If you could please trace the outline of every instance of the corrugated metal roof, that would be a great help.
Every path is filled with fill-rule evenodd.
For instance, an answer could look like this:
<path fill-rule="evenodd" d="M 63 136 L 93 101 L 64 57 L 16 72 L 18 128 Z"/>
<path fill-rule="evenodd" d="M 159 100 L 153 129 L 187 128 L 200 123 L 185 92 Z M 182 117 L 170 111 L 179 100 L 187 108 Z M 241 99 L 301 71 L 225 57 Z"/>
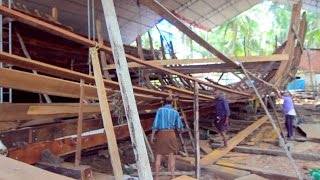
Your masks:
<path fill-rule="evenodd" d="M 218 26 L 231 19 L 257 4 L 262 2 L 264 0 L 157 0 L 169 10 L 175 14 L 184 21 L 192 25 L 200 27 L 204 29 L 209 30 Z M 129 44 L 134 41 L 138 34 L 143 34 L 154 26 L 162 18 L 146 7 L 137 5 L 138 0 L 114 0 L 116 11 L 124 44 Z M 59 20 L 65 24 L 73 27 L 76 32 L 83 34 L 87 34 L 87 0 L 19 0 L 15 0 L 15 2 L 19 2 L 33 9 L 38 9 L 47 13 L 51 14 L 51 7 L 56 6 L 59 12 Z M 320 0 L 304 0 L 304 8 L 319 12 Z M 104 21 L 102 6 L 100 0 L 95 0 L 95 17 Z M 293 3 L 297 1 L 293 0 L 273 0 L 274 2 L 283 3 Z M 107 34 L 105 34 L 106 40 L 107 38 Z"/>

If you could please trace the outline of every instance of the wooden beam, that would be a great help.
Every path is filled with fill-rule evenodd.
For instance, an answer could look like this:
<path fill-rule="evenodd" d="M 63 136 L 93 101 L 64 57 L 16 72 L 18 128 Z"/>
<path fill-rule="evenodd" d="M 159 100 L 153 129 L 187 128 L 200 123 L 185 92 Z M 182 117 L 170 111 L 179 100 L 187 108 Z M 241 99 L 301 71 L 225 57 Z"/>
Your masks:
<path fill-rule="evenodd" d="M 137 162 L 139 178 L 142 179 L 153 179 L 152 175 L 146 147 L 143 135 L 143 131 L 140 122 L 140 120 L 137 108 L 129 72 L 128 68 L 122 40 L 116 14 L 114 5 L 113 0 L 102 0 L 103 11 L 108 31 L 110 41 L 112 48 L 113 55 L 116 66 L 117 74 L 118 79 L 125 111 L 129 128 L 131 140 L 135 154 L 136 162 Z M 143 62 L 143 60 L 138 59 L 139 61 Z"/>
<path fill-rule="evenodd" d="M 73 180 L 73 178 L 71 178 L 57 174 L 50 172 L 22 162 L 6 157 L 1 155 L 0 158 L 1 163 L 0 164 L 0 179 L 4 179 L 17 180 L 21 179 L 28 180 L 40 179 L 53 180 L 59 179 L 60 180 Z"/>
<path fill-rule="evenodd" d="M 203 166 L 205 166 L 214 163 L 229 152 L 243 140 L 254 131 L 268 120 L 268 118 L 269 117 L 265 116 L 261 118 L 254 123 L 249 126 L 245 129 L 238 133 L 238 134 L 228 141 L 228 145 L 225 149 L 217 150 L 212 151 L 212 152 L 205 156 L 200 160 L 200 164 Z"/>
<path fill-rule="evenodd" d="M 3 76 L 0 76 L 0 86 L 4 87 L 37 93 L 42 93 L 64 97 L 79 98 L 79 94 L 75 92 L 79 91 L 79 83 L 60 79 L 55 78 L 42 75 L 37 75 L 29 73 L 4 68 L 0 68 L 0 72 Z M 89 85 L 83 85 L 86 93 L 86 98 L 91 99 L 97 99 L 96 87 Z M 135 94 L 136 98 L 146 100 L 146 99 L 153 100 L 161 100 L 162 98 L 149 95 Z M 117 91 L 106 89 L 107 93 L 110 94 L 117 92 Z M 156 91 L 151 91 L 151 93 L 159 93 Z M 144 91 L 144 89 L 138 88 L 140 92 L 140 90 Z M 160 94 L 164 94 L 166 95 L 168 94 L 160 92 Z M 15 83 L 17 82 L 26 82 L 24 83 Z M 65 91 L 61 91 L 62 88 Z M 185 97 L 180 97 L 183 98 Z"/>
<path fill-rule="evenodd" d="M 75 162 L 75 166 L 79 166 L 81 161 L 81 152 L 82 140 L 81 142 L 82 137 L 83 121 L 83 111 L 84 95 L 84 91 L 83 87 L 84 83 L 84 80 L 81 80 L 80 83 L 80 92 L 79 109 L 78 121 L 77 130 L 77 142 L 76 147 Z"/>
<path fill-rule="evenodd" d="M 191 39 L 196 42 L 210 52 L 222 60 L 226 63 L 232 65 L 235 69 L 239 67 L 232 61 L 227 57 L 213 47 L 207 42 L 189 28 L 182 22 L 173 14 L 169 11 L 157 1 L 153 0 L 140 0 L 141 3 L 149 8 L 168 21 L 186 35 Z"/>
<path fill-rule="evenodd" d="M 199 94 L 199 86 L 197 82 L 195 82 L 194 85 L 194 135 L 195 133 L 194 137 L 195 143 L 194 141 L 195 147 L 195 174 L 197 179 L 200 179 L 201 175 L 200 166 L 200 148 L 199 143 L 200 139 L 199 132 Z"/>
<path fill-rule="evenodd" d="M 37 103 L 11 103 L 9 104 L 0 104 L 0 122 L 9 121 L 20 121 L 36 119 L 56 118 L 67 117 L 72 117 L 77 116 L 79 107 L 78 103 L 53 103 L 49 104 Z M 84 105 L 83 110 L 84 114 L 92 114 L 100 112 L 100 108 L 95 103 L 90 105 Z"/>
<path fill-rule="evenodd" d="M 40 29 L 47 32 L 73 41 L 90 47 L 94 47 L 96 45 L 95 41 L 90 40 L 82 36 L 78 35 L 74 33 L 53 25 L 22 13 L 8 8 L 4 6 L 0 6 L 0 13 L 4 15 L 12 18 L 16 20 L 25 24 L 27 24 L 35 28 Z M 229 89 L 223 86 L 214 85 L 192 77 L 177 72 L 160 66 L 150 64 L 146 61 L 144 61 L 140 59 L 130 55 L 126 55 L 126 58 L 131 61 L 136 62 L 143 65 L 160 70 L 167 73 L 172 74 L 191 80 L 196 81 L 202 84 L 207 86 L 212 87 L 223 90 L 227 92 L 234 93 L 246 96 L 251 96 L 251 94 L 235 90 Z M 112 50 L 111 48 L 104 45 L 100 47 L 100 49 L 109 53 L 111 54 Z M 85 79 L 83 79 L 87 82 L 90 82 Z"/>
<path fill-rule="evenodd" d="M 42 151 L 49 148 L 54 155 L 63 155 L 67 154 L 74 153 L 76 148 L 75 141 L 76 143 L 76 135 L 72 136 L 66 137 L 44 142 L 36 143 L 24 147 L 20 147 L 9 150 L 9 157 L 26 163 L 31 164 L 41 161 L 41 155 Z M 106 135 L 102 128 L 98 130 L 92 131 L 89 133 L 83 134 L 82 141 L 82 149 L 86 149 L 92 147 L 105 144 L 107 141 Z M 122 125 L 114 126 L 114 129 L 116 134 L 117 140 L 121 140 L 126 139 L 130 137 L 128 128 L 127 124 Z M 151 130 L 151 128 L 153 121 L 149 119 L 150 120 L 144 120 L 140 122 L 144 130 L 147 131 Z"/>
<path fill-rule="evenodd" d="M 194 91 L 193 93 L 192 91 L 180 88 L 179 88 L 172 86 L 166 85 L 168 86 L 163 87 L 165 88 L 178 93 L 190 95 L 194 96 L 192 95 L 194 95 Z M 214 100 L 216 98 L 213 96 L 211 96 L 203 94 L 199 94 L 199 98 L 200 97 L 210 100 Z"/>
<path fill-rule="evenodd" d="M 92 62 L 93 66 L 93 70 L 95 79 L 95 83 L 97 87 L 97 95 L 98 93 L 100 107 L 103 120 L 104 129 L 109 140 L 108 141 L 108 149 L 111 159 L 112 166 L 115 179 L 119 180 L 123 179 L 123 174 L 120 157 L 119 155 L 118 146 L 116 140 L 112 119 L 107 96 L 104 83 L 99 61 L 98 54 L 96 48 L 90 48 L 90 55 Z"/>
<path fill-rule="evenodd" d="M 83 79 L 88 83 L 94 83 L 94 77 L 86 74 L 73 71 L 48 64 L 33 60 L 22 57 L 4 52 L 0 52 L 0 58 L 2 62 L 14 65 L 19 67 L 37 71 L 43 73 L 50 75 L 55 76 L 59 75 L 59 77 L 67 79 L 74 80 L 78 82 L 82 79 Z M 167 93 L 134 86 L 133 88 L 136 93 L 146 94 L 151 95 L 163 97 L 167 97 Z M 114 81 L 108 80 L 104 80 L 105 86 L 111 89 L 119 90 L 119 83 Z"/>
<path fill-rule="evenodd" d="M 176 65 L 184 65 L 203 64 L 218 63 L 223 62 L 218 58 L 209 58 L 205 59 L 180 59 L 160 60 L 148 60 L 148 63 L 161 66 Z M 272 54 L 274 55 L 264 56 L 247 56 L 237 57 L 243 62 L 266 62 L 283 61 L 287 61 L 288 59 L 288 55 L 286 54 Z M 146 66 L 133 62 L 128 63 L 128 68 L 135 68 L 144 67 Z M 115 65 L 111 64 L 106 66 L 105 69 L 112 70 L 110 69 L 115 69 Z M 231 57 L 230 59 L 235 62 L 236 62 L 236 58 L 235 57 Z"/>
<path fill-rule="evenodd" d="M 96 20 L 96 27 L 98 42 L 101 45 L 105 44 L 104 43 L 104 35 L 102 27 L 102 24 L 100 20 Z M 101 66 L 102 68 L 107 66 L 107 60 L 106 62 L 107 57 L 105 52 L 104 51 L 100 51 L 99 54 L 100 54 L 100 58 Z M 111 80 L 111 77 L 108 70 L 104 69 L 103 70 L 103 74 L 105 78 Z"/>
<path fill-rule="evenodd" d="M 37 75 L 33 74 L 10 69 L 0 68 L 0 86 L 14 89 L 23 90 L 36 93 L 47 94 L 64 97 L 79 98 L 80 87 L 78 83 L 64 80 L 50 77 L 42 75 Z M 85 97 L 91 99 L 97 99 L 97 93 L 95 87 L 88 85 L 84 85 L 85 93 Z M 16 83 L 18 82 L 24 82 L 22 83 Z"/>

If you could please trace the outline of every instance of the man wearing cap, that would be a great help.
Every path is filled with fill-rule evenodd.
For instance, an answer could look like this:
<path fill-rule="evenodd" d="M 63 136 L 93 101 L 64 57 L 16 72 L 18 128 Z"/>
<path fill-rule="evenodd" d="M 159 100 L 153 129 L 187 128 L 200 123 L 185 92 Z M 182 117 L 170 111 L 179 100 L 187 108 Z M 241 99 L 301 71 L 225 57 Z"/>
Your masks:
<path fill-rule="evenodd" d="M 165 105 L 157 110 L 156 116 L 152 127 L 151 142 L 153 145 L 154 141 L 154 136 L 157 131 L 155 145 L 156 156 L 155 167 L 155 180 L 158 180 L 159 176 L 159 172 L 162 156 L 163 155 L 168 155 L 168 162 L 171 173 L 173 179 L 174 177 L 175 167 L 175 163 L 174 154 L 178 149 L 177 140 L 176 135 L 174 130 L 176 129 L 181 130 L 183 127 L 183 125 L 179 114 L 172 106 L 173 99 L 167 98 L 165 101 Z"/>
<path fill-rule="evenodd" d="M 223 148 L 227 147 L 227 142 L 226 133 L 229 129 L 229 121 L 230 111 L 229 104 L 225 97 L 225 93 L 221 92 L 218 95 L 217 99 L 216 97 L 216 106 L 215 104 L 216 110 L 216 118 L 214 122 L 215 125 L 219 132 L 222 137 L 224 144 L 222 147 Z"/>

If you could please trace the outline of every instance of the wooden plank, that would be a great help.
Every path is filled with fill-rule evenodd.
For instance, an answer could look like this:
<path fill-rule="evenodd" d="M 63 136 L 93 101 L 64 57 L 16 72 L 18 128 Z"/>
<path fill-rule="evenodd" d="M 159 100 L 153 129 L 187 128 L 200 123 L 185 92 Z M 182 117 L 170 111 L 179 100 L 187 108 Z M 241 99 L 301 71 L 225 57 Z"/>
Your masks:
<path fill-rule="evenodd" d="M 8 149 L 12 149 L 26 146 L 30 144 L 43 142 L 61 138 L 62 137 L 73 135 L 77 133 L 77 119 L 71 120 L 45 125 L 41 125 L 34 127 L 29 127 L 18 129 L 4 131 L 0 132 L 2 142 L 6 145 Z M 87 119 L 89 120 L 84 120 L 83 125 L 83 132 L 93 131 L 94 130 L 103 128 L 102 119 Z"/>
<path fill-rule="evenodd" d="M 238 133 L 238 134 L 228 141 L 228 147 L 224 149 L 219 150 L 215 150 L 210 153 L 201 159 L 200 162 L 201 165 L 204 166 L 211 164 L 217 161 L 229 152 L 243 140 L 255 130 L 263 124 L 269 119 L 267 118 L 269 117 L 265 116 L 261 118 L 254 123 L 249 126 L 245 129 Z"/>
<path fill-rule="evenodd" d="M 57 180 L 55 179 L 64 180 L 73 180 L 73 178 L 71 178 L 57 174 L 49 172 L 25 163 L 6 157 L 1 155 L 0 158 L 1 163 L 0 164 L 0 179 L 21 180 L 21 179 L 28 180 L 42 179 L 51 180 Z"/>
<path fill-rule="evenodd" d="M 194 141 L 195 147 L 195 175 L 197 179 L 200 179 L 201 175 L 200 166 L 200 149 L 199 142 L 200 138 L 199 131 L 199 95 L 199 85 L 196 81 L 194 84 L 194 121 L 194 137 L 195 143 Z"/>
<path fill-rule="evenodd" d="M 128 68 L 122 40 L 116 14 L 114 5 L 113 0 L 103 0 L 102 3 L 104 15 L 108 31 L 110 41 L 112 48 L 113 55 L 116 66 L 116 70 L 122 97 L 124 107 L 126 115 L 130 133 L 131 141 L 132 142 L 138 169 L 139 179 L 153 179 L 152 175 L 143 134 L 144 133 L 140 123 L 140 120 L 133 91 L 132 84 Z M 139 61 L 144 61 L 139 59 Z"/>
<path fill-rule="evenodd" d="M 297 180 L 297 177 L 293 176 L 280 172 L 278 172 L 264 168 L 260 168 L 256 167 L 243 165 L 239 164 L 236 164 L 224 162 L 219 162 L 219 161 L 215 164 L 222 166 L 232 168 L 234 168 L 247 171 L 269 179 L 273 179 L 290 180 Z"/>
<path fill-rule="evenodd" d="M 61 28 L 40 20 L 17 11 L 8 8 L 4 6 L 0 6 L 0 13 L 6 16 L 13 18 L 18 21 L 31 26 L 35 28 L 40 29 L 49 33 L 74 41 L 87 46 L 93 47 L 96 45 L 95 41 L 92 41 L 86 38 Z M 130 55 L 126 55 L 126 58 L 131 61 L 136 62 L 143 65 L 160 70 L 167 73 L 172 74 L 191 80 L 196 81 L 202 84 L 207 86 L 212 87 L 226 91 L 246 96 L 251 96 L 251 94 L 235 90 L 229 89 L 223 86 L 216 85 L 197 79 L 177 72 L 160 66 L 150 64 L 146 61 L 144 61 L 140 59 Z M 100 49 L 109 53 L 111 54 L 112 50 L 111 48 L 104 45 L 100 47 Z M 90 82 L 86 80 L 88 79 L 83 78 L 86 82 Z"/>
<path fill-rule="evenodd" d="M 44 104 L 38 105 L 28 104 L 29 108 L 27 112 L 27 115 L 46 115 L 65 114 L 71 114 L 75 115 L 75 114 L 79 113 L 79 104 L 75 103 L 74 104 L 60 103 L 62 104 L 54 105 L 42 105 Z M 89 114 L 100 113 L 100 108 L 98 104 L 83 104 L 82 107 L 82 112 L 85 114 Z"/>
<path fill-rule="evenodd" d="M 34 103 L 13 103 L 9 104 L 0 104 L 0 122 L 7 121 L 17 121 L 17 120 L 21 121 L 35 119 L 57 118 L 64 117 L 70 117 L 77 116 L 78 110 L 78 104 L 74 103 L 54 103 L 50 104 Z M 84 112 L 86 115 L 89 114 L 99 113 L 100 109 L 97 105 L 93 104 L 94 105 L 84 105 Z"/>
<path fill-rule="evenodd" d="M 83 126 L 83 111 L 84 95 L 84 91 L 83 87 L 84 83 L 84 80 L 81 80 L 80 83 L 80 93 L 79 108 L 78 113 L 79 113 L 78 117 L 77 134 L 76 155 L 75 153 L 75 166 L 79 166 L 80 162 L 81 162 L 81 149 L 82 143 L 81 139 Z"/>
<path fill-rule="evenodd" d="M 108 149 L 111 159 L 112 166 L 115 179 L 119 179 L 117 180 L 123 179 L 123 173 L 117 144 L 114 130 L 113 125 L 110 108 L 109 107 L 108 98 L 106 93 L 101 70 L 97 50 L 94 48 L 90 48 L 90 56 L 92 61 L 93 69 L 95 80 L 95 84 L 96 84 L 100 107 L 103 120 L 104 129 L 108 138 Z"/>
<path fill-rule="evenodd" d="M 79 83 L 60 79 L 46 76 L 42 75 L 37 75 L 29 73 L 4 68 L 0 68 L 0 72 L 3 76 L 0 76 L 0 86 L 15 89 L 32 92 L 37 93 L 42 93 L 64 97 L 79 98 L 79 94 L 76 92 L 79 92 Z M 91 99 L 97 99 L 97 94 L 95 86 L 87 85 L 83 85 L 86 93 L 86 98 Z M 135 94 L 137 99 L 161 100 L 163 98 L 155 97 L 151 95 Z M 158 91 L 152 91 L 151 94 L 158 94 L 167 96 L 167 94 Z M 108 94 L 112 94 L 117 91 L 106 89 Z M 139 87 L 139 91 L 141 90 L 146 93 L 145 89 Z M 18 82 L 22 82 L 22 81 L 26 83 L 15 83 Z M 65 91 L 61 91 L 62 88 Z M 149 92 L 151 91 L 146 91 Z"/>
<path fill-rule="evenodd" d="M 233 168 L 223 166 L 215 165 L 208 165 L 210 166 L 202 167 L 204 174 L 215 176 L 217 176 L 222 179 L 227 180 L 233 180 L 240 177 L 249 175 L 250 173 L 249 171 L 241 170 Z"/>
<path fill-rule="evenodd" d="M 10 69 L 0 68 L 0 86 L 5 87 L 37 93 L 54 95 L 64 97 L 79 98 L 80 87 L 78 83 L 64 80 L 50 77 L 42 75 L 37 75 L 33 74 Z M 85 97 L 89 99 L 97 99 L 97 93 L 95 87 L 88 85 L 84 85 Z M 16 83 L 18 82 L 25 82 L 23 83 Z"/>
<path fill-rule="evenodd" d="M 148 63 L 161 66 L 176 65 L 185 65 L 202 64 L 218 63 L 223 62 L 218 58 L 209 58 L 205 59 L 180 59 L 160 60 L 148 60 Z M 243 62 L 265 62 L 284 61 L 288 61 L 288 55 L 286 54 L 272 54 L 274 55 L 264 56 L 249 56 L 237 57 Z M 133 62 L 128 63 L 128 68 L 139 68 L 144 67 L 146 66 Z M 107 66 L 103 69 L 109 69 L 107 70 L 115 69 L 115 66 L 116 65 L 112 64 Z M 236 62 L 236 58 L 235 57 L 231 57 L 230 59 L 235 62 Z"/>
<path fill-rule="evenodd" d="M 4 52 L 0 52 L 0 57 L 2 62 L 14 65 L 19 67 L 37 71 L 40 72 L 50 75 L 55 76 L 59 75 L 59 77 L 71 80 L 74 80 L 78 82 L 82 79 L 83 79 L 88 83 L 94 83 L 94 77 L 86 74 L 73 71 L 48 64 L 44 63 L 34 60 L 29 59 L 15 55 Z M 134 86 L 134 91 L 137 93 L 146 94 L 163 97 L 167 97 L 167 93 L 162 92 Z M 119 90 L 119 83 L 114 81 L 108 80 L 104 80 L 105 86 L 111 89 Z"/>
<path fill-rule="evenodd" d="M 41 155 L 42 151 L 49 148 L 54 155 L 64 155 L 74 153 L 76 149 L 76 135 L 71 135 L 73 136 L 68 136 L 54 140 L 37 143 L 32 144 L 24 147 L 9 149 L 9 157 L 26 163 L 31 164 L 41 161 Z M 105 133 L 102 128 L 97 130 L 91 131 L 83 134 L 82 139 L 82 149 L 85 149 L 99 145 L 103 145 L 107 142 L 107 138 Z M 127 123 L 123 125 L 118 125 L 113 127 L 115 131 L 117 140 L 121 140 L 126 139 L 130 137 L 128 128 Z M 141 121 L 141 125 L 145 131 L 150 131 L 153 121 L 151 119 Z M 85 129 L 85 123 L 84 126 Z"/>
<path fill-rule="evenodd" d="M 154 0 L 141 0 L 140 2 L 155 12 L 159 15 L 164 18 L 177 28 L 186 35 L 201 46 L 222 60 L 226 63 L 231 65 L 235 68 L 239 67 L 232 61 L 227 57 L 213 47 L 207 42 L 189 28 L 174 15 L 158 2 Z"/>
<path fill-rule="evenodd" d="M 232 151 L 236 152 L 252 154 L 268 155 L 277 156 L 287 156 L 285 152 L 285 151 L 277 149 L 266 149 L 254 147 L 237 146 L 235 147 L 234 147 Z M 291 151 L 291 154 L 294 159 L 298 159 L 312 161 L 320 161 L 320 155 L 318 154 L 306 153 L 302 153 Z M 210 144 L 215 148 L 216 148 L 220 147 L 220 144 Z"/>

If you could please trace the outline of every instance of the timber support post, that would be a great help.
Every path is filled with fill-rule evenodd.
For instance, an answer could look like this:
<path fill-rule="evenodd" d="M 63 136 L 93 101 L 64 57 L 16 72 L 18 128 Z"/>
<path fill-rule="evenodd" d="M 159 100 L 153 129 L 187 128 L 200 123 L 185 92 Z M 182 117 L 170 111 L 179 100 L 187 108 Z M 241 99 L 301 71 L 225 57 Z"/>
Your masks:
<path fill-rule="evenodd" d="M 83 111 L 84 93 L 84 87 L 83 89 L 84 84 L 84 80 L 82 78 L 80 81 L 80 92 L 79 109 L 78 121 L 77 128 L 77 140 L 76 149 L 75 162 L 75 166 L 79 166 L 81 161 L 81 154 L 82 142 L 82 138 L 83 120 Z"/>
<path fill-rule="evenodd" d="M 137 164 L 138 167 L 139 179 L 144 180 L 149 180 L 153 178 L 152 175 L 146 147 L 145 142 L 143 135 L 143 130 L 141 126 L 140 120 L 132 87 L 132 84 L 129 72 L 126 58 L 120 32 L 114 5 L 113 0 L 102 0 L 102 4 L 109 37 L 116 66 L 116 70 L 117 74 L 122 97 L 127 119 L 129 130 Z"/>
<path fill-rule="evenodd" d="M 194 137 L 195 143 L 194 141 L 195 147 L 195 169 L 195 174 L 197 179 L 200 179 L 200 156 L 199 133 L 199 94 L 199 86 L 198 82 L 195 82 L 194 85 L 194 133 L 195 133 L 194 135 L 195 139 Z"/>
<path fill-rule="evenodd" d="M 113 172 L 116 180 L 122 180 L 123 178 L 123 173 L 120 159 L 119 154 L 118 147 L 114 130 L 114 128 L 111 115 L 106 91 L 100 66 L 98 55 L 96 48 L 90 48 L 90 52 L 91 60 L 92 61 L 94 74 L 97 90 L 99 101 L 100 108 L 102 116 L 105 133 L 106 133 L 108 141 L 108 147 L 109 153 L 111 157 L 111 161 L 113 169 Z"/>

